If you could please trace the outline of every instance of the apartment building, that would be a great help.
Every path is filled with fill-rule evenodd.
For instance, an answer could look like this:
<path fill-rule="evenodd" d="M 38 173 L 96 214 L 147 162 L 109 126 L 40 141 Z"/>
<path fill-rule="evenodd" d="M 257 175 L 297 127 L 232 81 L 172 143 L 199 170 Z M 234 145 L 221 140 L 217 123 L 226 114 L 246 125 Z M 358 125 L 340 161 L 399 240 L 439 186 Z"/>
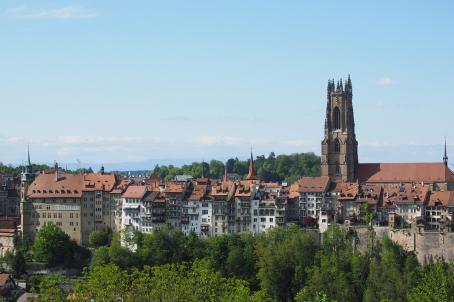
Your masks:
<path fill-rule="evenodd" d="M 56 163 L 54 168 L 39 174 L 32 180 L 27 173 L 23 173 L 21 208 L 21 227 L 23 237 L 33 240 L 40 227 L 52 222 L 57 225 L 79 244 L 87 244 L 89 235 L 93 230 L 105 227 L 111 228 L 115 226 L 115 200 L 110 193 L 116 184 L 116 177 L 112 174 L 105 174 L 102 170 L 98 173 L 80 174 L 72 174 L 62 171 Z"/>

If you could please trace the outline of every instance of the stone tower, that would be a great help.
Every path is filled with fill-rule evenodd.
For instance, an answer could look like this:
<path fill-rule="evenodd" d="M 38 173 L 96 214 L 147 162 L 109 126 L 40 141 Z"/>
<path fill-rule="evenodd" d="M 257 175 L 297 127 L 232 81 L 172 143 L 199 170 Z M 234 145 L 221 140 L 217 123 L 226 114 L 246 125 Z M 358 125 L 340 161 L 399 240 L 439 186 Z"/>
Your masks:
<path fill-rule="evenodd" d="M 329 176 L 332 180 L 352 181 L 356 181 L 356 168 L 358 163 L 357 146 L 358 145 L 355 134 L 355 127 L 352 100 L 352 83 L 349 75 L 344 86 L 342 82 L 342 79 L 335 84 L 334 80 L 329 80 L 327 90 L 327 102 L 324 133 L 324 138 L 322 142 L 321 171 L 321 176 Z"/>

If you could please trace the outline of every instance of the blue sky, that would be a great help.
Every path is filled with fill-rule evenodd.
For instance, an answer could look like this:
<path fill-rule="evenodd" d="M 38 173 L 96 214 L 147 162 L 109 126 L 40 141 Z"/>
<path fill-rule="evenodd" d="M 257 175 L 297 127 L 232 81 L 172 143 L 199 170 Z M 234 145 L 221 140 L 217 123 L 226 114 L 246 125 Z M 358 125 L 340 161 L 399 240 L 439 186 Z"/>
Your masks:
<path fill-rule="evenodd" d="M 327 79 L 352 76 L 360 162 L 399 161 L 440 161 L 442 156 L 442 145 L 445 134 L 454 159 L 454 135 L 452 127 L 454 68 L 454 22 L 452 1 L 273 1 L 17 1 L 2 0 L 0 4 L 0 99 L 1 105 L 0 162 L 18 164 L 24 159 L 27 144 L 31 144 L 32 158 L 37 162 L 69 162 L 108 163 L 135 162 L 153 159 L 183 159 L 194 160 L 235 157 L 246 158 L 252 145 L 256 154 L 304 152 L 319 152 L 323 131 Z"/>

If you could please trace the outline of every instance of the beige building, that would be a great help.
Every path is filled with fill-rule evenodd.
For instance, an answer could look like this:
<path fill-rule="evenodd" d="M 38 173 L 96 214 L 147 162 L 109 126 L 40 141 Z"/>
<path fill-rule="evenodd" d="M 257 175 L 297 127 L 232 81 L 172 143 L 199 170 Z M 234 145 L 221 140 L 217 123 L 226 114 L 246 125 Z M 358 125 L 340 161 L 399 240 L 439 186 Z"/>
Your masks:
<path fill-rule="evenodd" d="M 33 240 L 41 226 L 52 223 L 57 225 L 79 244 L 87 244 L 89 235 L 93 230 L 105 227 L 115 228 L 115 215 L 116 203 L 115 194 L 111 194 L 116 184 L 115 174 L 105 174 L 102 169 L 99 173 L 77 174 L 63 173 L 56 164 L 53 170 L 40 174 L 29 184 L 22 184 L 25 193 L 21 202 L 21 216 L 23 237 Z"/>

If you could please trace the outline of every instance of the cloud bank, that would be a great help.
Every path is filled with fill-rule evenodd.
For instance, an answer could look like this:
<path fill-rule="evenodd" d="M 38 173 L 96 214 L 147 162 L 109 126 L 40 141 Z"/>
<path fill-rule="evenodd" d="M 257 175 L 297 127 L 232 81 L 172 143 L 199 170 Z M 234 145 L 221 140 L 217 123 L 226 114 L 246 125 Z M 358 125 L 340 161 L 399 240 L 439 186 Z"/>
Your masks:
<path fill-rule="evenodd" d="M 389 77 L 384 77 L 380 79 L 378 79 L 373 81 L 374 84 L 380 86 L 389 86 L 397 84 L 397 81 Z"/>
<path fill-rule="evenodd" d="M 67 6 L 54 8 L 40 9 L 30 7 L 26 5 L 19 6 L 13 7 L 4 11 L 3 15 L 6 16 L 18 19 L 85 19 L 94 18 L 98 16 L 96 12 L 77 6 Z"/>

